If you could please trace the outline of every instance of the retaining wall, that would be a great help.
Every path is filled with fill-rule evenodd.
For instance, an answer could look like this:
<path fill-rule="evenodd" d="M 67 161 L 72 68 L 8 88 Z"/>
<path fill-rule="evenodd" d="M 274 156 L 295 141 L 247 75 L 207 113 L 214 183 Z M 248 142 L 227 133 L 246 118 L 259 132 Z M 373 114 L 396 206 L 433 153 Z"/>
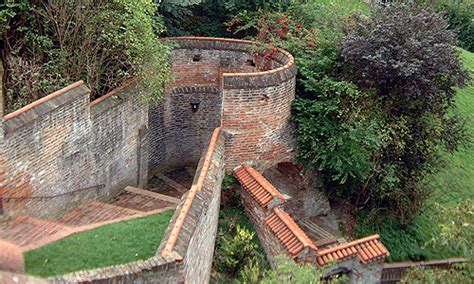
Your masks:
<path fill-rule="evenodd" d="M 206 152 L 201 157 L 192 187 L 182 198 L 171 220 L 168 228 L 155 256 L 148 259 L 125 264 L 85 271 L 81 271 L 48 279 L 53 283 L 184 283 L 208 283 L 210 278 L 214 247 L 217 230 L 222 180 L 224 175 L 224 138 L 218 127 L 213 133 Z"/>
<path fill-rule="evenodd" d="M 0 196 L 14 197 L 14 199 L 4 199 L 2 203 L 4 213 L 12 214 L 19 213 L 40 216 L 52 215 L 89 198 L 106 198 L 128 185 L 135 185 L 146 182 L 147 172 L 147 154 L 146 131 L 148 121 L 147 110 L 140 107 L 134 94 L 135 90 L 132 86 L 126 86 L 89 104 L 89 89 L 80 81 L 39 100 L 17 111 L 5 116 L 2 123 L 4 134 L 1 138 L 4 147 L 1 154 L 4 170 L 2 174 L 4 179 L 0 187 Z M 38 199 L 38 197 L 48 197 L 62 194 L 61 198 L 48 198 Z M 72 191 L 75 194 L 65 194 Z M 89 188 L 91 190 L 79 190 Z"/>

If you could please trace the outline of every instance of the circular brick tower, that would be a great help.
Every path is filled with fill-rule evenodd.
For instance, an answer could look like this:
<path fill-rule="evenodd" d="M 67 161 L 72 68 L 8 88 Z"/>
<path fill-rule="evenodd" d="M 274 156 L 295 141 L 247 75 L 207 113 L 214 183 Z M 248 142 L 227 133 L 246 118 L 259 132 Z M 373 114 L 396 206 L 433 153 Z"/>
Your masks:
<path fill-rule="evenodd" d="M 167 149 L 159 149 L 158 153 L 169 153 L 167 159 L 184 159 L 195 156 L 199 157 L 201 152 L 205 149 L 212 131 L 216 127 L 221 126 L 226 139 L 225 148 L 226 171 L 230 171 L 245 162 L 251 163 L 259 170 L 265 169 L 279 162 L 288 161 L 292 158 L 292 127 L 290 121 L 292 102 L 295 96 L 295 79 L 297 71 L 292 55 L 279 48 L 267 71 L 258 71 L 255 62 L 256 45 L 251 41 L 219 38 L 193 37 L 179 37 L 164 39 L 174 41 L 176 45 L 172 53 L 173 71 L 175 80 L 165 94 L 164 101 L 170 100 L 169 106 L 173 106 L 172 111 L 164 112 L 175 116 L 160 118 L 155 121 L 163 121 L 170 134 L 168 140 L 162 139 L 166 143 L 154 143 Z M 183 154 L 183 157 L 172 157 L 177 154 Z M 157 132 L 157 136 L 162 134 Z"/>

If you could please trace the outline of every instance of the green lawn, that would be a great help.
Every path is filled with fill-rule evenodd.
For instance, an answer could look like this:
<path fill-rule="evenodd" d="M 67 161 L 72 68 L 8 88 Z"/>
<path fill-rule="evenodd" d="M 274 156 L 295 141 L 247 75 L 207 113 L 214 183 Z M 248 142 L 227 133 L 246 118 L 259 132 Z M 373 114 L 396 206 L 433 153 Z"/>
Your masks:
<path fill-rule="evenodd" d="M 146 259 L 154 255 L 163 237 L 165 231 L 173 214 L 173 209 L 162 213 L 132 220 L 103 226 L 98 228 L 71 236 L 56 242 L 26 253 L 25 260 L 26 272 L 30 274 L 45 277 L 64 274 L 75 271 L 84 270 L 126 263 L 142 259 Z"/>
<path fill-rule="evenodd" d="M 453 154 L 445 153 L 443 155 L 447 163 L 443 169 L 434 175 L 428 178 L 429 184 L 432 188 L 432 195 L 427 202 L 425 211 L 415 219 L 413 223 L 402 229 L 393 221 L 387 220 L 382 224 L 377 225 L 369 224 L 362 224 L 356 228 L 360 236 L 367 235 L 375 232 L 380 233 L 384 243 L 389 249 L 391 253 L 389 260 L 396 261 L 400 261 L 408 259 L 416 260 L 431 259 L 438 259 L 461 256 L 461 252 L 440 247 L 434 248 L 425 248 L 423 247 L 437 231 L 438 224 L 433 223 L 431 216 L 436 213 L 432 208 L 433 203 L 438 203 L 446 207 L 454 206 L 461 200 L 474 200 L 474 142 L 469 149 L 462 150 Z M 458 94 L 456 98 L 456 102 L 459 112 L 468 119 L 468 129 L 474 141 L 474 83 L 468 87 L 458 90 Z M 463 50 L 462 55 L 462 59 L 466 68 L 474 71 L 474 54 Z"/>

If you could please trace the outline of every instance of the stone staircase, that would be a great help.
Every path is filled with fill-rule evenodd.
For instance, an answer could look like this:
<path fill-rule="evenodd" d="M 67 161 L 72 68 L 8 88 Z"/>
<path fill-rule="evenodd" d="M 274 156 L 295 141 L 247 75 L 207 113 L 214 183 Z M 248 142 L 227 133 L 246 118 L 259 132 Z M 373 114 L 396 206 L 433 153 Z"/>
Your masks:
<path fill-rule="evenodd" d="M 306 219 L 300 219 L 296 222 L 305 229 L 305 231 L 315 243 L 318 248 L 324 248 L 347 243 L 347 242 L 343 237 L 337 238 L 331 233 L 316 223 L 310 220 Z"/>
<path fill-rule="evenodd" d="M 17 245 L 24 251 L 31 250 L 63 238 L 72 234 L 91 229 L 107 224 L 128 220 L 158 213 L 175 208 L 181 199 L 140 189 L 131 187 L 127 187 L 122 193 L 109 203 L 104 203 L 96 201 L 90 201 L 65 213 L 59 218 L 53 221 L 27 216 L 3 217 L 0 221 L 0 238 Z"/>
<path fill-rule="evenodd" d="M 17 216 L 19 217 L 14 217 L 0 221 L 0 239 L 8 241 L 22 247 L 33 243 L 37 243 L 44 239 L 63 232 L 70 232 L 72 228 L 63 224 L 46 220 L 25 216 Z"/>

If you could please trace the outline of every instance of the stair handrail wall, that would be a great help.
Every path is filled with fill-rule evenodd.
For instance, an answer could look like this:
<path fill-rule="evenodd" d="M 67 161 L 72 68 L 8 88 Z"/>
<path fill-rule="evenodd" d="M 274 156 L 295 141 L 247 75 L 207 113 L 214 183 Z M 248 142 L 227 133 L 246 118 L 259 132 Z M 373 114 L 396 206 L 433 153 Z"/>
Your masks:
<path fill-rule="evenodd" d="M 464 258 L 449 258 L 451 259 L 437 260 L 432 261 L 410 262 L 388 263 L 383 265 L 381 283 L 387 284 L 390 283 L 398 283 L 405 275 L 407 271 L 416 267 L 427 267 L 441 269 L 449 269 L 454 265 L 468 262 L 468 260 Z"/>

